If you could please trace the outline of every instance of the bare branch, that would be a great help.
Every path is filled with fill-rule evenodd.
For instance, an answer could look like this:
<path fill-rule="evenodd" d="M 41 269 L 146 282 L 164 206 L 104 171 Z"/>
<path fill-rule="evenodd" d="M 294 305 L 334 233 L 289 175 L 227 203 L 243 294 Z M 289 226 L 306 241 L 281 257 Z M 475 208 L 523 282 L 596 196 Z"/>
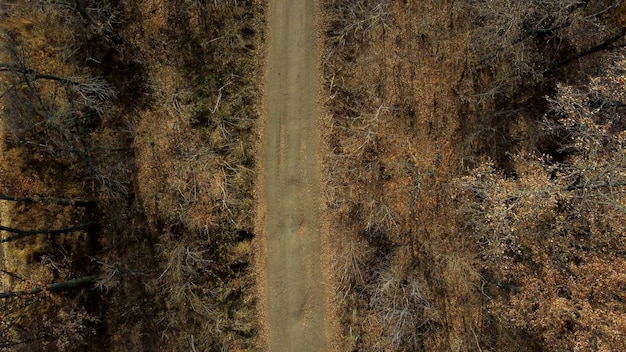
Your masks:
<path fill-rule="evenodd" d="M 37 287 L 31 290 L 27 291 L 20 291 L 4 292 L 0 293 L 0 299 L 5 299 L 19 296 L 32 295 L 39 293 L 43 291 L 57 291 L 66 290 L 83 286 L 88 285 L 94 283 L 97 277 L 95 276 L 87 276 L 62 282 L 52 283 L 44 287 Z"/>
<path fill-rule="evenodd" d="M 0 225 L 0 231 L 4 231 L 16 234 L 16 235 L 7 237 L 1 240 L 0 239 L 0 243 L 10 242 L 27 237 L 37 235 L 57 235 L 64 234 L 91 229 L 95 227 L 96 223 L 91 222 L 87 224 L 64 228 L 56 229 L 47 229 L 25 230 L 3 226 Z"/>

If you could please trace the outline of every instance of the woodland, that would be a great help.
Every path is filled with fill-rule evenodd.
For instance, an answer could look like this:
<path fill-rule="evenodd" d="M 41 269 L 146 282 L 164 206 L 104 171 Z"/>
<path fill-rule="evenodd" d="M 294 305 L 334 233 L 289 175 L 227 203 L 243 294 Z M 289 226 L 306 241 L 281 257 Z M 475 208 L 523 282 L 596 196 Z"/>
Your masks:
<path fill-rule="evenodd" d="M 331 283 L 343 351 L 626 351 L 626 2 L 614 0 L 320 0 L 321 82 L 324 211 L 328 216 L 337 255 Z M 254 351 L 259 338 L 254 246 L 255 190 L 265 42 L 267 2 L 260 0 L 31 0 L 3 0 L 0 5 L 0 351 Z"/>

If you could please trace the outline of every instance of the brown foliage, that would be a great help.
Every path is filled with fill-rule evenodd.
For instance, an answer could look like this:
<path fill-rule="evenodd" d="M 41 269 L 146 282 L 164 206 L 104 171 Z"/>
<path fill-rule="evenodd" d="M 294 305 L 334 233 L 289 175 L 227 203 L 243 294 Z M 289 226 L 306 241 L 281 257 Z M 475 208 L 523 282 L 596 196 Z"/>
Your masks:
<path fill-rule="evenodd" d="M 463 188 L 471 191 L 466 211 L 472 226 L 473 236 L 478 242 L 485 261 L 483 265 L 500 282 L 514 282 L 520 293 L 510 296 L 494 293 L 489 310 L 503 324 L 530 332 L 539 338 L 543 347 L 552 350 L 619 350 L 624 348 L 626 312 L 622 290 L 625 280 L 619 272 L 626 247 L 626 207 L 626 139 L 623 88 L 619 82 L 623 82 L 626 62 L 622 53 L 611 57 L 614 61 L 606 72 L 591 80 L 588 87 L 560 86 L 557 95 L 550 99 L 551 110 L 544 122 L 544 131 L 558 140 L 560 162 L 550 157 L 523 153 L 515 158 L 516 179 L 497 173 L 489 163 L 476 169 L 465 179 Z"/>
<path fill-rule="evenodd" d="M 151 292 L 164 300 L 164 308 L 157 313 L 162 350 L 188 349 L 207 350 L 216 349 L 241 350 L 253 348 L 257 333 L 253 275 L 251 270 L 252 250 L 250 244 L 252 236 L 254 169 L 256 104 L 259 95 L 253 78 L 258 69 L 253 61 L 262 39 L 256 32 L 262 24 L 263 7 L 252 2 L 232 1 L 220 2 L 182 1 L 164 2 L 147 0 L 126 4 L 122 13 L 130 19 L 121 33 L 126 42 L 124 53 L 141 62 L 146 69 L 150 92 L 144 96 L 146 107 L 138 112 L 132 124 L 135 151 L 137 204 L 146 217 L 148 228 L 155 236 L 156 275 L 150 277 Z M 129 347 L 134 341 L 113 331 L 118 344 Z"/>
<path fill-rule="evenodd" d="M 406 351 L 448 349 L 452 346 L 471 346 L 475 344 L 472 328 L 479 332 L 482 326 L 477 288 L 480 282 L 471 243 L 456 234 L 456 223 L 450 203 L 449 177 L 458 169 L 456 143 L 457 115 L 460 105 L 453 92 L 468 83 L 463 81 L 465 63 L 449 52 L 463 52 L 465 36 L 460 25 L 462 16 L 458 4 L 425 2 L 354 1 L 327 1 L 325 5 L 327 28 L 324 74 L 329 116 L 325 122 L 327 150 L 325 175 L 327 204 L 336 232 L 339 250 L 336 273 L 337 296 L 347 346 L 351 350 L 373 350 Z"/>
<path fill-rule="evenodd" d="M 597 138 L 604 161 L 595 163 L 569 154 L 567 162 L 561 160 L 576 138 L 562 116 L 540 121 L 545 112 L 563 102 L 545 100 L 545 92 L 555 92 L 557 80 L 584 81 L 587 72 L 597 72 L 599 52 L 622 45 L 621 36 L 615 42 L 608 40 L 621 33 L 619 1 L 450 1 L 446 2 L 325 1 L 326 21 L 325 83 L 328 96 L 326 179 L 327 203 L 340 240 L 336 284 L 347 348 L 354 350 L 521 350 L 589 348 L 594 326 L 586 319 L 573 327 L 564 309 L 562 298 L 576 294 L 543 287 L 542 300 L 532 295 L 539 282 L 549 281 L 563 288 L 567 281 L 589 269 L 588 275 L 576 282 L 576 286 L 591 285 L 594 270 L 571 264 L 571 251 L 588 251 L 586 232 L 596 230 L 603 249 L 622 231 L 623 215 L 618 212 L 616 180 L 623 169 L 620 143 L 608 148 L 607 137 Z M 604 333 L 606 348 L 616 348 L 621 327 L 620 300 L 594 312 L 613 316 Z M 611 114 L 622 108 L 618 98 L 601 98 L 568 104 L 572 115 L 601 107 Z M 601 117 L 595 126 L 587 122 L 571 126 L 584 126 L 600 133 L 622 123 L 621 117 L 608 125 Z M 466 169 L 472 169 L 472 187 L 459 190 L 452 186 Z M 546 240 L 550 231 L 559 231 L 559 239 Z M 412 325 L 393 317 L 410 316 Z M 569 69 L 574 61 L 587 71 Z M 492 156 L 492 163 L 479 163 L 486 156 Z M 558 342 L 558 334 L 574 337 Z M 562 84 L 559 96 L 570 94 Z M 581 172 L 590 178 L 576 181 Z M 415 300 L 413 286 L 422 294 Z M 570 306 L 570 315 L 581 314 Z M 588 215 L 593 221 L 578 221 Z M 540 126 L 555 128 L 550 133 Z M 463 197 L 471 197 L 471 207 Z"/>

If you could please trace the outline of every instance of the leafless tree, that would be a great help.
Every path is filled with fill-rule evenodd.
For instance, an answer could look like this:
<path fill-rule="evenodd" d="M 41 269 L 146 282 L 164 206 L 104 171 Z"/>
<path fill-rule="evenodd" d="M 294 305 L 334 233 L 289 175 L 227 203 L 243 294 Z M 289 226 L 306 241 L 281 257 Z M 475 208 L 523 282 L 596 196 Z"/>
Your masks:
<path fill-rule="evenodd" d="M 51 153 L 76 152 L 84 152 L 83 140 L 88 132 L 87 126 L 94 120 L 102 117 L 110 106 L 110 100 L 115 94 L 111 86 L 101 78 L 80 74 L 69 77 L 63 72 L 52 74 L 40 72 L 30 67 L 27 54 L 19 41 L 9 33 L 6 37 L 8 39 L 3 48 L 11 62 L 0 63 L 0 73 L 4 73 L 2 98 L 5 105 L 4 123 L 10 132 L 23 142 L 35 145 Z"/>

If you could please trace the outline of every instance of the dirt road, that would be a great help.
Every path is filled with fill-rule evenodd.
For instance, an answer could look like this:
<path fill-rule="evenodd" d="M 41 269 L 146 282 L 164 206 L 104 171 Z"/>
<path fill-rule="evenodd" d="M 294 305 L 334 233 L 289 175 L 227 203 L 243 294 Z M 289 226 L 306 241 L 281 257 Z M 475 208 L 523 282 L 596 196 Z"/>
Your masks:
<path fill-rule="evenodd" d="M 267 343 L 272 351 L 327 351 L 324 325 L 325 309 L 323 276 L 321 265 L 321 224 L 319 206 L 320 182 L 320 167 L 318 158 L 317 103 L 317 71 L 314 23 L 314 5 L 312 0 L 271 0 L 269 18 L 269 48 L 267 61 L 265 106 L 266 118 L 263 139 L 261 212 L 264 212 L 261 232 L 265 242 L 265 279 L 264 297 L 267 313 L 265 325 Z"/>

